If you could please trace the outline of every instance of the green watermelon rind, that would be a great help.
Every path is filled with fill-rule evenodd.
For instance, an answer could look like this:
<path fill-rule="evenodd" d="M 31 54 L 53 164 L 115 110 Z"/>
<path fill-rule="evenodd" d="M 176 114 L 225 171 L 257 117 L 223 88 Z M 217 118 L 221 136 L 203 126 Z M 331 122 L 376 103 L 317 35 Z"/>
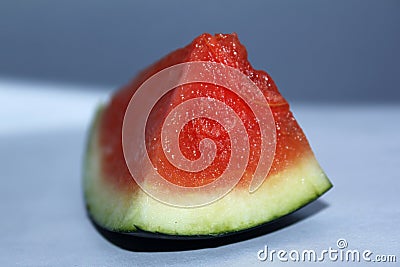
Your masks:
<path fill-rule="evenodd" d="M 292 170 L 287 170 L 280 174 L 273 177 L 269 177 L 255 193 L 251 194 L 244 190 L 234 189 L 223 198 L 207 206 L 195 208 L 181 208 L 169 206 L 154 199 L 139 189 L 132 191 L 122 191 L 102 177 L 97 143 L 98 125 L 104 106 L 99 106 L 90 129 L 84 165 L 84 173 L 83 186 L 87 210 L 93 221 L 101 227 L 116 232 L 127 232 L 144 231 L 172 235 L 188 236 L 201 235 L 218 235 L 240 231 L 273 221 L 294 211 L 313 201 L 330 189 L 332 185 L 320 167 L 313 154 L 309 154 Z"/>

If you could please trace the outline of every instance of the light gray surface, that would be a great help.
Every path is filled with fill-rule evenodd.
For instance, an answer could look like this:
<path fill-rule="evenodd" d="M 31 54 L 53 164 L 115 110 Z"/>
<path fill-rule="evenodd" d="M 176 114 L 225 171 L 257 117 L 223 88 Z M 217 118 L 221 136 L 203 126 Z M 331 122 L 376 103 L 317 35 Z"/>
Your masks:
<path fill-rule="evenodd" d="M 154 0 L 139 1 L 119 0 L 57 0 L 0 0 L 0 77 L 60 81 L 90 84 L 103 88 L 116 88 L 129 81 L 134 74 L 168 53 L 189 43 L 194 38 L 204 32 L 217 33 L 237 32 L 242 43 L 247 47 L 250 61 L 255 67 L 269 71 L 286 97 L 291 100 L 358 101 L 400 101 L 400 92 L 396 85 L 400 84 L 400 48 L 400 2 L 395 0 L 339 0 L 331 1 L 301 0 L 254 0 L 250 1 L 230 0 L 211 0 L 193 1 L 171 0 L 166 1 Z"/>
<path fill-rule="evenodd" d="M 14 111 L 0 107 L 1 124 L 0 141 L 0 213 L 0 266 L 150 266 L 183 266 L 189 264 L 193 266 L 230 266 L 271 265 L 271 262 L 258 262 L 256 253 L 266 245 L 271 249 L 299 250 L 312 249 L 319 251 L 331 247 L 336 248 L 336 241 L 340 238 L 346 238 L 350 249 L 370 250 L 377 254 L 393 254 L 397 256 L 397 265 L 400 260 L 400 245 L 398 239 L 400 235 L 399 181 L 400 147 L 398 119 L 400 115 L 400 106 L 322 106 L 301 104 L 293 106 L 294 113 L 305 131 L 321 164 L 334 184 L 334 188 L 312 205 L 294 215 L 303 218 L 290 226 L 257 238 L 217 248 L 183 252 L 161 253 L 141 253 L 124 251 L 104 240 L 91 225 L 86 217 L 82 198 L 81 177 L 82 160 L 88 120 L 96 102 L 105 96 L 60 92 L 63 96 L 56 95 L 48 96 L 31 106 L 31 114 L 48 109 L 50 104 L 58 103 L 61 109 L 71 108 L 71 116 L 64 127 L 50 118 L 52 111 L 48 112 L 49 121 L 42 117 L 41 123 L 48 123 L 48 127 L 28 130 L 22 126 L 20 132 L 13 122 L 23 118 Z M 19 98 L 23 104 L 29 103 L 27 97 L 15 90 L 3 89 L 11 86 L 0 83 L 0 100 Z M 303 266 L 304 263 L 280 263 L 284 266 Z M 13 131 L 7 130 L 9 125 L 14 125 Z M 397 266 L 388 263 L 381 266 Z M 344 264 L 337 262 L 337 267 Z"/>

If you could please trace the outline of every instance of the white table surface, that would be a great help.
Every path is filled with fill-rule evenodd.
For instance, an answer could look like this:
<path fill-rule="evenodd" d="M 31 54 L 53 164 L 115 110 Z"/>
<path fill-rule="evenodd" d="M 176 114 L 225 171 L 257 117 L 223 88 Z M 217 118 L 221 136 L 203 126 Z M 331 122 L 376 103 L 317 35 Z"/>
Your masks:
<path fill-rule="evenodd" d="M 382 263 L 381 266 L 400 266 L 400 105 L 333 105 L 298 104 L 291 107 L 308 137 L 320 163 L 334 184 L 334 188 L 316 202 L 294 214 L 296 222 L 284 228 L 263 236 L 217 248 L 180 252 L 147 253 L 125 251 L 109 243 L 93 228 L 85 214 L 81 183 L 82 161 L 88 125 L 96 105 L 106 98 L 106 94 L 93 91 L 83 92 L 77 87 L 4 81 L 0 82 L 0 266 L 175 266 L 244 266 L 259 265 L 304 266 L 306 263 L 270 261 L 260 262 L 256 253 L 267 245 L 269 249 L 298 250 L 314 249 L 318 252 L 331 247 L 337 250 L 336 241 L 343 237 L 348 243 L 348 249 L 371 250 L 375 255 L 382 254 L 396 255 L 398 263 Z M 330 262 L 327 258 L 323 264 L 343 266 L 342 262 Z"/>

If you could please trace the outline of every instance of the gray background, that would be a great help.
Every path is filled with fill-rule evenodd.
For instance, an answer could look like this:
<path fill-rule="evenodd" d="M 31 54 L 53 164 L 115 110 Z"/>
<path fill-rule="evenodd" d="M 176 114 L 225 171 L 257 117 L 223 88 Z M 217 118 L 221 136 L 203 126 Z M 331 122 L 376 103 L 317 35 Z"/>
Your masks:
<path fill-rule="evenodd" d="M 400 82 L 400 1 L 394 1 L 266 1 L 134 1 L 78 0 L 60 1 L 44 0 L 26 1 L 2 0 L 0 4 L 0 78 L 62 82 L 86 85 L 104 90 L 113 90 L 126 83 L 141 69 L 171 51 L 188 43 L 196 36 L 204 32 L 237 32 L 242 43 L 247 46 L 251 62 L 256 68 L 265 69 L 271 74 L 283 94 L 291 101 L 335 101 L 339 102 L 370 101 L 400 101 L 400 91 L 396 87 Z"/>

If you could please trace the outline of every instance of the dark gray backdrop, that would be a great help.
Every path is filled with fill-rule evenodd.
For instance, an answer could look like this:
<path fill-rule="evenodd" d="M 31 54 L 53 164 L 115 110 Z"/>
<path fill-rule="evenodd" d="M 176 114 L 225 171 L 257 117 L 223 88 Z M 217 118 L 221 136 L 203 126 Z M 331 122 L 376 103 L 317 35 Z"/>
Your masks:
<path fill-rule="evenodd" d="M 59 81 L 77 84 L 86 84 L 113 90 L 130 80 L 139 70 L 172 50 L 187 44 L 196 36 L 204 32 L 237 32 L 241 40 L 247 47 L 252 64 L 257 68 L 265 69 L 271 74 L 283 94 L 290 100 L 313 101 L 400 101 L 400 1 L 344 1 L 204 1 L 153 1 L 67 0 L 63 1 L 45 0 L 1 0 L 0 5 L 0 78 Z"/>

